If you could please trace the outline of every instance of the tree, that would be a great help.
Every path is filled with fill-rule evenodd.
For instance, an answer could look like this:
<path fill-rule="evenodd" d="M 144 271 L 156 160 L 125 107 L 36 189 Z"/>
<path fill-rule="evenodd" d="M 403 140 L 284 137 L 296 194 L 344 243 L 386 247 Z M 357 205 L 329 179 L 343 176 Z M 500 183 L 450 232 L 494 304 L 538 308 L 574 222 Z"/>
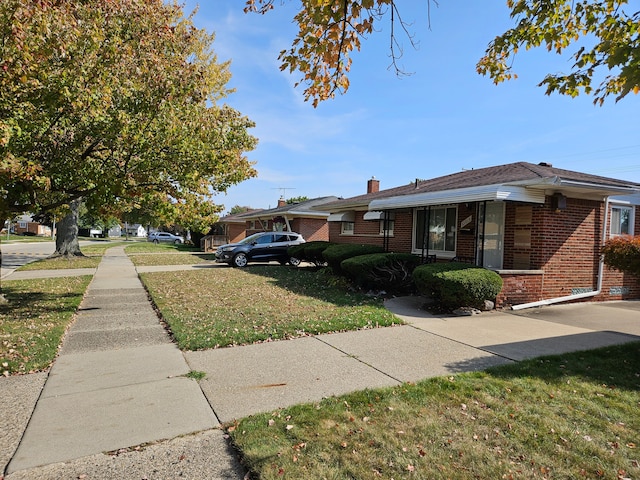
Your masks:
<path fill-rule="evenodd" d="M 199 212 L 210 217 L 222 209 L 210 203 L 210 196 L 256 174 L 244 153 L 253 149 L 257 141 L 247 131 L 254 123 L 221 101 L 231 92 L 226 86 L 230 76 L 227 63 L 218 63 L 212 49 L 214 36 L 194 27 L 190 18 L 183 18 L 182 7 L 159 0 L 40 0 L 36 2 L 5 0 L 0 5 L 0 199 L 0 219 L 21 211 L 43 212 L 64 208 L 73 215 L 74 202 L 81 199 L 90 211 L 110 215 L 153 204 L 159 214 L 190 217 L 196 225 Z M 62 254 L 79 254 L 78 248 L 61 246 L 57 251 Z"/>
<path fill-rule="evenodd" d="M 288 204 L 292 204 L 304 202 L 309 200 L 310 199 L 306 196 L 300 196 L 296 197 L 293 197 L 286 200 L 287 205 Z"/>
<path fill-rule="evenodd" d="M 544 45 L 550 51 L 561 53 L 574 44 L 581 45 L 573 55 L 574 64 L 568 74 L 548 74 L 540 84 L 546 86 L 546 94 L 557 93 L 575 96 L 581 91 L 594 97 L 594 103 L 602 104 L 607 96 L 614 95 L 617 101 L 631 92 L 638 93 L 640 89 L 640 12 L 629 13 L 624 10 L 629 0 L 506 0 L 516 26 L 494 39 L 477 65 L 477 72 L 487 75 L 497 83 L 517 77 L 510 64 L 517 51 Z M 348 73 L 351 65 L 350 52 L 360 49 L 362 40 L 372 33 L 378 23 L 387 18 L 391 25 L 390 43 L 392 63 L 395 68 L 399 48 L 395 31 L 398 27 L 408 33 L 407 25 L 401 18 L 396 0 L 301 0 L 302 6 L 295 18 L 299 31 L 290 49 L 280 52 L 281 70 L 299 71 L 306 86 L 304 93 L 306 100 L 312 99 L 314 107 L 318 102 L 334 97 L 336 92 L 345 93 L 349 87 Z M 245 11 L 265 13 L 273 8 L 273 0 L 247 0 Z M 594 90 L 592 83 L 603 70 L 610 72 Z M 436 0 L 427 0 L 427 6 L 437 5 Z"/>
<path fill-rule="evenodd" d="M 245 213 L 251 210 L 251 207 L 245 206 L 236 205 L 229 210 L 229 215 L 234 215 L 238 214 Z"/>

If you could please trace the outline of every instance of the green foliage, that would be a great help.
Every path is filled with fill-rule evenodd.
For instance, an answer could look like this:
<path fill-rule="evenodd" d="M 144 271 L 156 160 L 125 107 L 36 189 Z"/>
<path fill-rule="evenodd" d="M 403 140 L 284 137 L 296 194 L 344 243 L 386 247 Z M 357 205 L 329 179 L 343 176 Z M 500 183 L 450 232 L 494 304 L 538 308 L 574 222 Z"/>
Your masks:
<path fill-rule="evenodd" d="M 328 247 L 335 244 L 327 241 L 311 241 L 299 245 L 293 246 L 288 249 L 288 255 L 299 259 L 303 261 L 314 263 L 317 265 L 322 265 L 325 261 L 321 253 Z"/>
<path fill-rule="evenodd" d="M 212 49 L 214 37 L 183 17 L 182 6 L 160 0 L 113 0 L 108 2 L 69 0 L 63 2 L 7 0 L 0 3 L 0 59 L 0 217 L 23 211 L 52 211 L 82 197 L 89 211 L 107 215 L 140 209 L 165 223 L 180 223 L 194 231 L 215 221 L 220 208 L 210 203 L 211 195 L 256 174 L 243 152 L 253 149 L 257 141 L 246 132 L 254 123 L 220 101 L 229 93 L 226 84 L 230 77 L 227 63 L 218 63 Z"/>
<path fill-rule="evenodd" d="M 299 196 L 297 197 L 293 197 L 286 200 L 286 203 L 289 204 L 294 204 L 304 202 L 310 200 L 307 196 Z"/>
<path fill-rule="evenodd" d="M 595 104 L 602 104 L 608 95 L 616 95 L 616 102 L 631 92 L 638 94 L 640 90 L 640 40 L 639 29 L 640 11 L 628 15 L 624 8 L 628 0 L 596 0 L 577 2 L 570 0 L 510 0 L 511 16 L 516 22 L 516 26 L 493 40 L 477 66 L 478 72 L 489 76 L 497 83 L 516 77 L 512 69 L 513 59 L 520 49 L 528 49 L 544 45 L 548 51 L 560 54 L 570 46 L 580 46 L 572 56 L 573 62 L 570 73 L 548 74 L 539 85 L 546 86 L 546 94 L 555 92 L 574 97 L 582 91 L 587 95 L 593 94 Z M 593 78 L 602 80 L 595 90 L 592 84 Z"/>
<path fill-rule="evenodd" d="M 616 101 L 632 92 L 637 94 L 640 90 L 640 12 L 634 4 L 626 9 L 629 0 L 586 0 L 579 2 L 572 0 L 507 0 L 515 26 L 493 39 L 476 68 L 479 73 L 490 76 L 496 84 L 517 76 L 512 70 L 515 55 L 521 50 L 544 46 L 549 52 L 562 53 L 571 46 L 577 46 L 569 73 L 548 74 L 539 85 L 545 85 L 547 94 L 554 92 L 574 97 L 581 91 L 594 96 L 594 102 L 602 104 L 607 95 L 616 95 Z M 414 36 L 401 16 L 401 3 L 396 0 L 353 0 L 348 2 L 301 0 L 301 7 L 294 18 L 299 28 L 291 47 L 280 52 L 281 69 L 301 73 L 305 99 L 312 99 L 314 107 L 321 101 L 334 97 L 336 92 L 345 93 L 349 87 L 348 77 L 352 61 L 350 53 L 360 50 L 362 41 L 379 29 L 382 21 L 390 21 L 390 54 L 391 62 L 397 73 L 402 73 L 396 62 L 402 55 L 402 48 L 394 32 L 404 29 L 411 44 Z M 246 0 L 246 10 L 264 13 L 273 8 L 274 0 Z M 430 20 L 430 7 L 439 3 L 435 0 L 427 0 L 425 16 Z M 592 84 L 594 78 L 601 82 L 594 91 Z"/>
<path fill-rule="evenodd" d="M 234 205 L 229 211 L 229 215 L 234 215 L 243 213 L 247 212 L 252 209 L 251 208 L 247 206 Z"/>
<path fill-rule="evenodd" d="M 640 236 L 630 237 L 632 236 L 622 236 L 609 239 L 602 249 L 605 264 L 610 267 L 620 271 L 634 274 L 640 276 Z"/>
<path fill-rule="evenodd" d="M 383 253 L 382 247 L 372 245 L 352 244 L 334 244 L 326 248 L 322 253 L 323 258 L 332 269 L 335 274 L 339 275 L 344 274 L 341 268 L 342 261 L 352 257 L 374 253 Z"/>
<path fill-rule="evenodd" d="M 469 307 L 482 308 L 485 300 L 494 300 L 502 288 L 502 278 L 495 272 L 482 268 L 463 263 L 454 262 L 450 263 L 438 263 L 419 266 L 414 270 L 413 275 L 416 286 L 421 294 L 433 298 L 443 309 L 454 309 L 460 307 Z"/>
<path fill-rule="evenodd" d="M 348 258 L 341 263 L 341 269 L 354 279 L 358 285 L 367 288 L 381 289 L 390 292 L 409 292 L 413 286 L 412 272 L 420 264 L 420 258 L 410 253 L 376 253 Z"/>

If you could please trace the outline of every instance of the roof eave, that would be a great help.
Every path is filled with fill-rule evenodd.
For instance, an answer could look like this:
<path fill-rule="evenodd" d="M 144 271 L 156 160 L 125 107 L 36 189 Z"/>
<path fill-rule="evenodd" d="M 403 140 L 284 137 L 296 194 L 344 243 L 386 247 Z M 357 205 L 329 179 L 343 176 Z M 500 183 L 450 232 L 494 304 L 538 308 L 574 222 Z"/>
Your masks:
<path fill-rule="evenodd" d="M 369 203 L 369 210 L 377 210 L 418 207 L 422 206 L 482 201 L 514 201 L 543 204 L 545 200 L 544 191 L 532 189 L 517 185 L 498 184 L 430 192 L 424 192 L 375 200 Z"/>

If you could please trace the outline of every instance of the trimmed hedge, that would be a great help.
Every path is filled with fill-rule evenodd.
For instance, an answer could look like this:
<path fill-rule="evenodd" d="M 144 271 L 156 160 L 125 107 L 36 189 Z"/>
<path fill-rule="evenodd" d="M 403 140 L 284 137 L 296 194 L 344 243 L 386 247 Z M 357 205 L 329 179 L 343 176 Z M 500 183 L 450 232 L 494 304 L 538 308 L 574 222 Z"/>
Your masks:
<path fill-rule="evenodd" d="M 328 246 L 333 245 L 333 243 L 326 241 L 312 241 L 296 245 L 288 248 L 287 252 L 290 257 L 294 257 L 304 261 L 312 262 L 318 265 L 325 263 L 322 253 Z"/>
<path fill-rule="evenodd" d="M 341 262 L 341 269 L 354 279 L 357 284 L 362 287 L 384 290 L 392 292 L 409 292 L 413 286 L 412 272 L 420 263 L 420 258 L 409 253 L 375 253 L 349 258 Z"/>
<path fill-rule="evenodd" d="M 494 301 L 501 290 L 503 283 L 502 279 L 496 272 L 464 263 L 454 262 L 450 263 L 441 263 L 422 265 L 416 268 L 413 273 L 413 278 L 419 292 L 434 299 L 441 307 L 452 310 L 459 307 L 471 307 L 483 309 L 485 300 Z"/>
<path fill-rule="evenodd" d="M 322 253 L 324 259 L 332 269 L 335 274 L 340 275 L 344 274 L 340 266 L 343 261 L 349 258 L 374 253 L 383 253 L 382 247 L 371 245 L 347 244 L 333 244 L 326 248 Z"/>

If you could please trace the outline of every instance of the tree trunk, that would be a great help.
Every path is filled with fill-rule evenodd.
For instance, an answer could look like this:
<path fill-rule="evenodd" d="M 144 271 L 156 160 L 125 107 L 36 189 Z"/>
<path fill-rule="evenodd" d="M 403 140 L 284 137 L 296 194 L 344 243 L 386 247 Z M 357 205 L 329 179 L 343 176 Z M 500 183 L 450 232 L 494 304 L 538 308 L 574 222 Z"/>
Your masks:
<path fill-rule="evenodd" d="M 57 223 L 56 250 L 52 256 L 55 257 L 63 256 L 67 257 L 84 256 L 80 250 L 78 239 L 78 226 L 79 208 L 81 203 L 81 199 L 76 199 L 69 204 L 70 210 L 68 214 L 63 219 Z"/>

